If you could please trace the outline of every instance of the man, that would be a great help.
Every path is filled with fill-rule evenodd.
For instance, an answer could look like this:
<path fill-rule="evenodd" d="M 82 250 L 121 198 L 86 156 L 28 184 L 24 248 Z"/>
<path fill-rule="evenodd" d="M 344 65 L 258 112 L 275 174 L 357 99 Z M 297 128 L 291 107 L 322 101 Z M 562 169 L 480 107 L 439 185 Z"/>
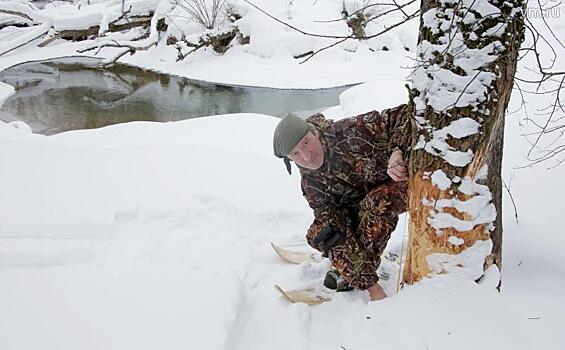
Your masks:
<path fill-rule="evenodd" d="M 407 189 L 406 183 L 407 171 L 402 152 L 409 147 L 409 138 L 405 131 L 407 105 L 402 105 L 380 112 L 375 111 L 334 122 L 326 119 L 321 113 L 304 120 L 295 116 L 288 116 L 280 121 L 274 133 L 273 144 L 275 156 L 283 159 L 290 175 L 292 161 L 298 166 L 301 176 L 301 185 L 304 196 L 314 212 L 314 220 L 306 235 L 308 243 L 331 260 L 333 267 L 351 287 L 368 291 L 372 301 L 385 298 L 386 294 L 378 283 L 377 268 L 380 264 L 380 257 L 398 221 L 398 215 L 406 210 Z"/>

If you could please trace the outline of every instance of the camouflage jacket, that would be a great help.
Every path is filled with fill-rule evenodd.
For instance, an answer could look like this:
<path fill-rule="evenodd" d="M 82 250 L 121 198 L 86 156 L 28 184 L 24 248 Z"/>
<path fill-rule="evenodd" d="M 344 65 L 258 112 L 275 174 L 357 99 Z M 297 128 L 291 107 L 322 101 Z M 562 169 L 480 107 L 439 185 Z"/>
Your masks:
<path fill-rule="evenodd" d="M 300 168 L 302 192 L 313 211 L 315 219 L 309 229 L 306 237 L 309 244 L 314 248 L 320 250 L 312 241 L 326 225 L 331 224 L 346 234 L 351 234 L 351 228 L 358 226 L 356 221 L 359 203 L 370 190 L 388 181 L 393 181 L 387 174 L 388 161 L 393 150 L 397 147 L 405 151 L 409 146 L 409 139 L 405 132 L 407 105 L 401 105 L 381 112 L 374 111 L 334 122 L 325 118 L 322 114 L 313 115 L 307 119 L 319 132 L 321 143 L 325 153 L 324 162 L 320 169 L 312 170 Z"/>

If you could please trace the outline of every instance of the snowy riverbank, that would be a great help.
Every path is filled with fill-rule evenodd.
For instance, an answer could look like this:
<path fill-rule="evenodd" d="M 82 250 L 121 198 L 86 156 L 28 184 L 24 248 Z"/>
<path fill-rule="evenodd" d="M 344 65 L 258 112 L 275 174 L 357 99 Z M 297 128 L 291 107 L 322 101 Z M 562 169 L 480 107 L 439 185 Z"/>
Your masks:
<path fill-rule="evenodd" d="M 313 89 L 349 85 L 374 80 L 387 81 L 405 77 L 409 72 L 415 50 L 418 20 L 414 20 L 384 35 L 365 41 L 350 40 L 322 52 L 303 64 L 292 56 L 311 50 L 316 50 L 335 43 L 336 39 L 305 36 L 278 23 L 244 2 L 240 1 L 238 7 L 246 15 L 238 21 L 237 25 L 243 35 L 251 38 L 250 44 L 240 45 L 235 41 L 225 54 L 220 55 L 211 49 L 202 49 L 177 63 L 177 51 L 172 45 L 166 45 L 166 37 L 181 30 L 188 35 L 197 33 L 202 30 L 179 15 L 172 14 L 166 17 L 169 24 L 168 32 L 163 34 L 157 46 L 145 51 L 139 51 L 133 56 L 127 55 L 121 58 L 120 62 L 164 73 L 200 80 L 224 84 L 282 88 L 294 88 Z M 295 2 L 291 12 L 283 2 L 274 5 L 271 1 L 259 0 L 254 3 L 294 26 L 314 33 L 339 36 L 348 35 L 350 30 L 343 21 L 324 23 L 340 16 L 341 1 Z M 59 39 L 44 47 L 36 47 L 33 43 L 11 52 L 0 57 L 0 71 L 19 63 L 68 56 L 92 56 L 96 52 L 77 53 L 81 49 L 93 44 L 93 40 L 70 42 Z M 48 5 L 38 13 L 48 18 L 54 27 L 64 29 L 84 26 L 85 19 L 94 26 L 96 21 L 104 22 L 115 9 L 112 4 L 105 7 L 100 4 L 79 7 L 55 2 L 56 7 Z M 385 21 L 370 23 L 367 34 L 376 33 L 403 17 L 394 15 Z M 126 3 L 137 4 L 137 11 L 143 11 L 144 6 L 156 7 L 154 0 L 135 0 Z M 95 57 L 112 58 L 120 49 L 105 48 Z M 107 33 L 108 40 L 124 40 L 136 34 L 134 30 L 129 35 Z M 7 44 L 19 31 L 15 30 L 0 36 Z"/>

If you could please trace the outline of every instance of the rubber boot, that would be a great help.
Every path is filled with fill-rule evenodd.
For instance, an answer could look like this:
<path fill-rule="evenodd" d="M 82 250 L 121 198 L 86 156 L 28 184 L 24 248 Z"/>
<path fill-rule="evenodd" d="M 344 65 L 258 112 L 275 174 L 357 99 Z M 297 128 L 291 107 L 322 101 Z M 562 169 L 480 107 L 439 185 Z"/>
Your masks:
<path fill-rule="evenodd" d="M 324 286 L 330 289 L 335 290 L 338 292 L 350 291 L 354 289 L 353 287 L 348 284 L 345 280 L 337 271 L 333 270 L 329 270 L 326 274 L 324 281 Z"/>

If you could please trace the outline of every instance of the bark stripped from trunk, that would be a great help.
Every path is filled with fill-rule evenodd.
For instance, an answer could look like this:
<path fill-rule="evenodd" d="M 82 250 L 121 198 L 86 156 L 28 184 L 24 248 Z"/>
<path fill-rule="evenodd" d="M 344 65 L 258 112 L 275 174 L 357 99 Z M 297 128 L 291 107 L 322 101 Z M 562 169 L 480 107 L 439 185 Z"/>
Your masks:
<path fill-rule="evenodd" d="M 411 284 L 433 274 L 460 273 L 474 280 L 480 279 L 486 269 L 494 265 L 500 270 L 502 265 L 501 256 L 502 231 L 501 210 L 501 167 L 505 111 L 511 94 L 517 59 L 517 53 L 524 36 L 524 1 L 517 0 L 423 0 L 418 50 L 418 66 L 413 72 L 410 105 L 414 118 L 413 124 L 414 146 L 410 156 L 409 205 L 410 218 L 408 255 L 404 273 L 404 282 Z"/>

